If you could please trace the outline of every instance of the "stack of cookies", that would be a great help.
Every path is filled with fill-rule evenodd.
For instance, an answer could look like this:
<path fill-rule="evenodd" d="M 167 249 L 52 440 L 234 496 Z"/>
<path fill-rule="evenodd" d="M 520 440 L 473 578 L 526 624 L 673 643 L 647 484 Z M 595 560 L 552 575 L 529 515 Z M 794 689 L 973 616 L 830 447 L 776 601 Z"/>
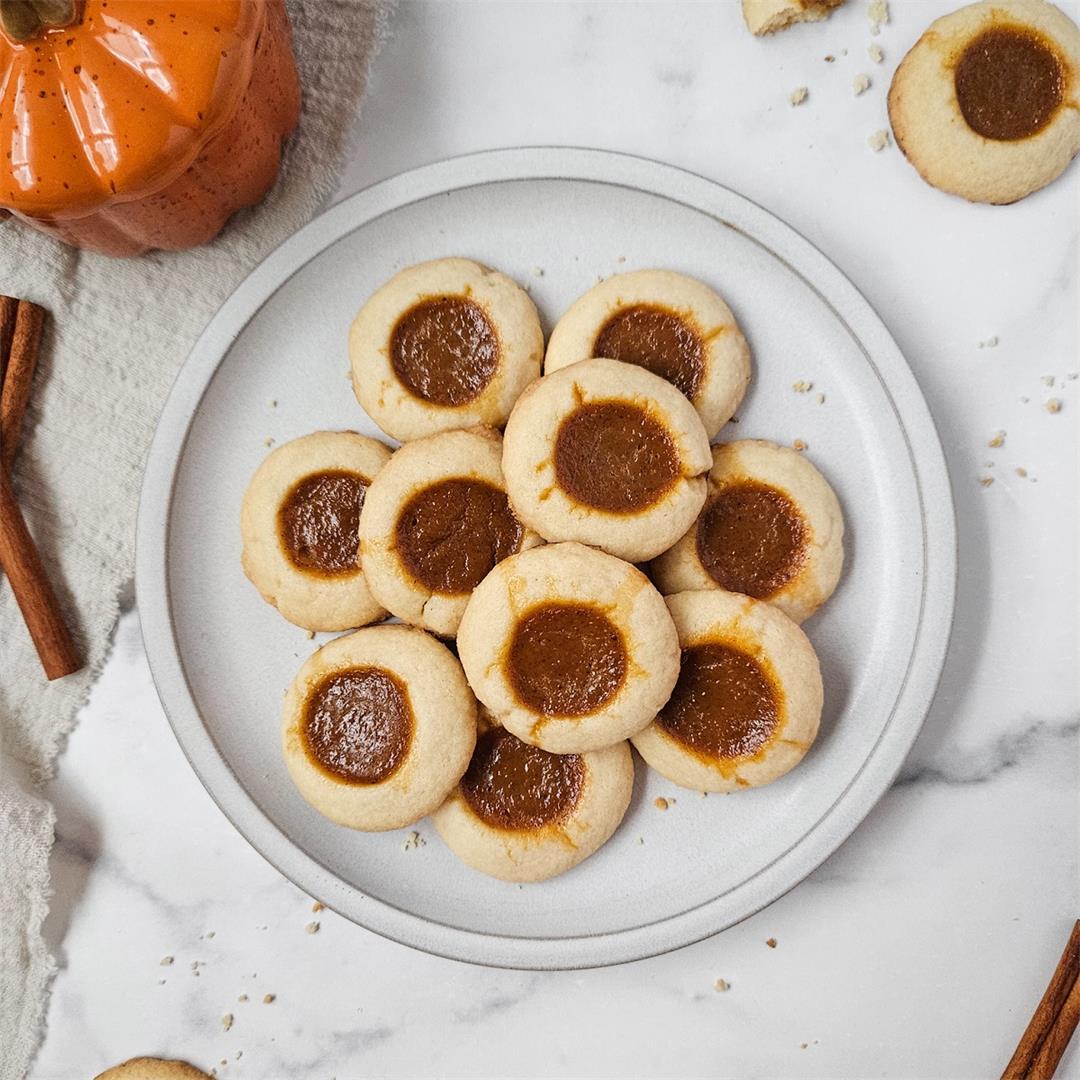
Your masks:
<path fill-rule="evenodd" d="M 505 275 L 466 259 L 446 258 L 404 269 L 363 304 L 349 334 L 353 384 L 359 403 L 399 449 L 351 432 L 319 432 L 290 442 L 268 456 L 251 481 L 242 508 L 243 564 L 248 577 L 285 618 L 312 631 L 354 630 L 322 647 L 302 666 L 285 698 L 282 752 L 303 798 L 334 822 L 361 830 L 399 829 L 430 813 L 444 842 L 469 865 L 503 880 L 536 882 L 572 868 L 607 842 L 627 811 L 635 772 L 631 743 L 646 763 L 674 783 L 700 791 L 733 791 L 773 781 L 799 763 L 817 734 L 823 689 L 815 652 L 799 625 L 831 595 L 841 574 L 843 520 L 830 485 L 803 455 L 770 442 L 750 440 L 710 445 L 742 400 L 751 376 L 750 349 L 726 302 L 704 283 L 670 271 L 639 271 L 610 277 L 577 300 L 558 322 L 545 348 L 539 315 L 527 292 Z"/>

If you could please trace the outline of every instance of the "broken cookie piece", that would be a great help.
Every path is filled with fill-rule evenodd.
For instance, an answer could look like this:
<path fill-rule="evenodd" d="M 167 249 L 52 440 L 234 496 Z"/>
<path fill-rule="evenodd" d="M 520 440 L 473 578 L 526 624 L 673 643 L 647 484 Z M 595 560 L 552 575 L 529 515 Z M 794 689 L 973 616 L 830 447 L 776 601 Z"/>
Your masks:
<path fill-rule="evenodd" d="M 818 21 L 827 17 L 833 9 L 841 5 L 845 0 L 742 0 L 743 17 L 749 30 L 755 35 L 760 36 L 783 30 L 796 23 Z"/>

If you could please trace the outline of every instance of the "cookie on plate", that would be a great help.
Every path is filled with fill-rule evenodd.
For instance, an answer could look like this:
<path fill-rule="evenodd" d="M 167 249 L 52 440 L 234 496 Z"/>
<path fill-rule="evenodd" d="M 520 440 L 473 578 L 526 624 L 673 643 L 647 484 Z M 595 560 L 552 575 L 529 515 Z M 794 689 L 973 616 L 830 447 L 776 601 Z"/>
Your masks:
<path fill-rule="evenodd" d="M 94 1080 L 209 1080 L 208 1074 L 183 1061 L 142 1057 L 131 1059 L 108 1069 L 98 1075 Z"/>
<path fill-rule="evenodd" d="M 457 641 L 459 655 L 472 689 L 497 721 L 523 741 L 554 753 L 582 753 L 614 745 L 648 724 L 667 699 L 678 675 L 679 653 L 676 631 L 661 596 L 641 571 L 620 560 L 573 542 L 536 547 L 500 562 L 472 594 L 461 621 Z"/>
<path fill-rule="evenodd" d="M 666 270 L 641 270 L 615 275 L 591 288 L 568 309 L 552 331 L 545 358 L 545 373 L 554 372 L 586 358 L 603 357 L 636 364 L 666 379 L 682 391 L 698 411 L 707 435 L 712 438 L 737 410 L 749 383 L 751 371 L 750 349 L 727 304 L 713 289 L 693 277 Z"/>
<path fill-rule="evenodd" d="M 441 431 L 483 424 L 501 429 L 521 391 L 540 373 L 543 353 L 543 334 L 536 308 L 526 292 L 506 275 L 465 258 L 444 258 L 408 267 L 370 296 L 352 323 L 349 341 L 353 386 L 359 403 L 384 432 L 403 442 Z"/>
<path fill-rule="evenodd" d="M 666 599 L 682 645 L 681 671 L 675 689 L 654 723 L 631 739 L 646 763 L 674 783 L 693 790 L 725 792 L 763 785 L 783 775 L 799 763 L 816 738 L 824 699 L 817 655 L 802 630 L 776 607 L 721 590 L 679 593 Z"/>
<path fill-rule="evenodd" d="M 241 513 L 242 567 L 262 596 L 290 622 L 313 631 L 334 631 L 359 627 L 385 617 L 386 612 L 369 591 L 358 560 L 358 522 L 368 486 L 391 457 L 391 451 L 380 442 L 352 432 L 319 432 L 287 442 L 269 455 L 256 471 L 244 496 Z"/>
<path fill-rule="evenodd" d="M 1057 7 L 1042 0 L 990 0 L 965 7 L 934 21 L 901 62 L 894 76 L 888 98 L 889 116 L 898 145 L 927 183 L 975 202 L 1009 204 L 1043 187 L 1060 175 L 1080 149 L 1080 28 Z"/>
<path fill-rule="evenodd" d="M 469 763 L 476 739 L 476 703 L 457 660 L 445 646 L 420 629 L 398 624 L 365 628 L 332 641 L 315 652 L 301 668 L 284 699 L 282 736 L 285 765 L 301 794 L 314 808 L 334 822 L 364 831 L 390 830 L 411 824 L 437 808 L 456 785 Z"/>
<path fill-rule="evenodd" d="M 639 366 L 605 358 L 584 360 L 545 376 L 530 386 L 514 408 L 504 435 L 503 470 L 511 503 L 518 517 L 548 541 L 580 541 L 634 563 L 652 558 L 672 545 L 694 521 L 703 504 L 711 458 L 708 437 L 693 406 L 671 383 Z"/>
<path fill-rule="evenodd" d="M 393 615 L 444 636 L 453 636 L 472 590 L 500 560 L 542 542 L 538 535 L 521 524 L 509 506 L 501 469 L 502 438 L 489 427 L 438 433 L 403 445 L 369 487 L 360 521 L 361 553 L 364 575 L 373 594 Z"/>
<path fill-rule="evenodd" d="M 713 447 L 714 464 L 708 479 L 709 493 L 702 512 L 685 536 L 651 564 L 652 575 L 663 594 L 710 588 L 726 589 L 774 604 L 797 623 L 805 620 L 833 594 L 842 571 L 844 522 L 838 500 L 825 478 L 800 452 L 762 440 L 743 440 Z"/>
<path fill-rule="evenodd" d="M 827 17 L 833 9 L 841 5 L 845 0 L 742 0 L 742 8 L 744 20 L 749 30 L 756 35 L 764 35 L 782 30 L 796 23 L 819 21 Z"/>
<path fill-rule="evenodd" d="M 536 882 L 561 874 L 589 857 L 611 837 L 625 814 L 633 789 L 634 769 L 628 742 L 622 742 L 602 750 L 579 754 L 556 755 L 526 743 L 482 716 L 481 729 L 470 765 L 456 789 L 432 817 L 439 834 L 454 853 L 472 868 L 508 882 Z"/>

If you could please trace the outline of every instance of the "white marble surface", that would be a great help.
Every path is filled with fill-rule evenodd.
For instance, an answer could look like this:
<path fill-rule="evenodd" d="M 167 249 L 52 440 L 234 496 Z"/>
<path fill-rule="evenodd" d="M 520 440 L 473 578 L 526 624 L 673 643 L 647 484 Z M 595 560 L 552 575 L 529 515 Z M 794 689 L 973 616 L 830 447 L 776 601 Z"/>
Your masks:
<path fill-rule="evenodd" d="M 1000 1073 L 1052 969 L 1078 907 L 1077 465 L 1080 368 L 1078 166 L 1050 189 L 1012 208 L 974 207 L 925 187 L 893 146 L 874 154 L 866 137 L 886 125 L 885 94 L 893 67 L 930 19 L 953 6 L 936 0 L 893 0 L 893 22 L 872 40 L 864 0 L 852 0 L 829 21 L 762 42 L 745 34 L 736 3 L 431 3 L 403 0 L 393 41 L 378 60 L 341 194 L 411 166 L 467 150 L 531 142 L 618 148 L 680 164 L 731 185 L 782 216 L 832 256 L 877 307 L 912 363 L 940 427 L 954 487 L 960 534 L 960 577 L 955 635 L 939 696 L 900 780 L 851 839 L 817 873 L 770 908 L 712 940 L 654 960 L 589 973 L 543 974 L 486 970 L 419 955 L 321 911 L 249 848 L 210 802 L 175 744 L 150 682 L 134 610 L 121 620 L 114 653 L 48 791 L 58 806 L 55 894 L 47 931 L 61 963 L 34 1078 L 83 1078 L 133 1054 L 180 1055 L 225 1077 L 310 1078 L 385 1076 L 810 1076 L 985 1077 Z M 1073 1045 L 1058 1075 L 1080 1077 L 1080 1045 Z M 870 91 L 853 96 L 855 74 L 870 75 Z M 810 96 L 795 109 L 787 95 L 805 84 Z M 865 52 L 874 39 L 886 53 L 880 67 Z M 1043 406 L 1052 397 L 1065 403 L 1055 416 Z"/>

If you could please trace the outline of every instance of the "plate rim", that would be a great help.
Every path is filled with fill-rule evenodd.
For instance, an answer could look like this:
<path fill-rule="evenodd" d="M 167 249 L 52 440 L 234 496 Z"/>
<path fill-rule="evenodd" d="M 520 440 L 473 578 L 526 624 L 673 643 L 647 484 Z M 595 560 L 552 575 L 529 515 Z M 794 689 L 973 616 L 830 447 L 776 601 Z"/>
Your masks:
<path fill-rule="evenodd" d="M 160 416 L 147 457 L 136 526 L 136 591 L 142 636 L 155 688 L 179 746 L 204 788 L 232 826 L 286 878 L 337 913 L 386 938 L 444 958 L 497 967 L 540 970 L 569 970 L 623 963 L 669 952 L 713 935 L 751 916 L 802 882 L 848 838 L 892 784 L 927 716 L 945 663 L 954 612 L 957 562 L 955 512 L 944 454 L 930 410 L 909 365 L 879 315 L 843 272 L 797 230 L 752 200 L 704 176 L 648 158 L 597 149 L 543 146 L 480 151 L 435 162 L 389 177 L 340 201 L 286 239 L 245 277 L 209 321 L 180 368 Z M 479 932 L 439 923 L 363 894 L 299 848 L 256 804 L 218 751 L 189 689 L 175 637 L 168 586 L 168 527 L 176 477 L 192 423 L 206 391 L 238 335 L 285 282 L 332 244 L 379 217 L 425 198 L 482 184 L 534 180 L 567 180 L 614 184 L 670 200 L 711 216 L 767 250 L 807 283 L 845 326 L 885 389 L 906 443 L 920 505 L 923 549 L 921 610 L 907 669 L 885 726 L 853 778 L 799 841 L 733 890 L 685 912 L 625 930 L 574 937 L 521 937 Z M 736 918 L 716 910 L 733 894 L 746 891 L 751 898 Z"/>

